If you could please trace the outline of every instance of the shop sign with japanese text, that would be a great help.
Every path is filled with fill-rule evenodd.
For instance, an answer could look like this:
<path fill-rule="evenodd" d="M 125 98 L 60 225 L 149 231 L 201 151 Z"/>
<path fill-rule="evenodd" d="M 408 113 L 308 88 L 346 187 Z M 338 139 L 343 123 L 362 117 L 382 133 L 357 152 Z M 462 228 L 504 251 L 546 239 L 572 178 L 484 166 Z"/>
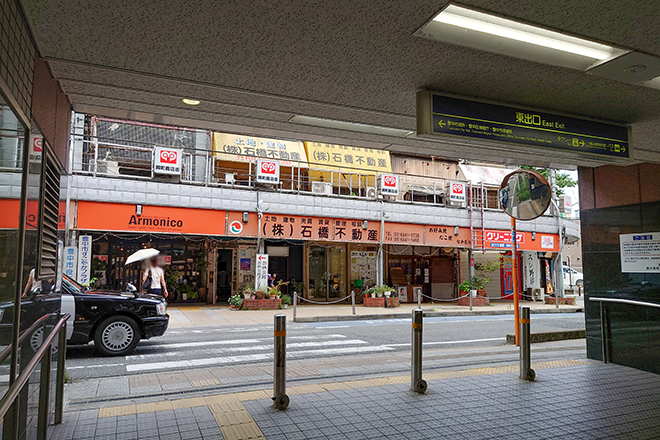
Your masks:
<path fill-rule="evenodd" d="M 92 235 L 81 235 L 79 238 L 78 256 L 77 279 L 78 283 L 84 286 L 88 286 L 90 282 L 92 247 Z"/>
<path fill-rule="evenodd" d="M 426 91 L 422 91 L 417 93 L 417 131 L 419 136 L 449 135 L 540 147 L 624 158 L 630 158 L 629 127 L 586 119 L 565 116 L 534 110 L 462 99 Z"/>
<path fill-rule="evenodd" d="M 466 184 L 461 182 L 449 182 L 449 202 L 456 202 L 463 203 L 467 201 L 466 192 L 467 194 L 466 188 Z"/>
<path fill-rule="evenodd" d="M 268 254 L 256 254 L 255 275 L 255 284 L 256 290 L 266 290 L 268 287 Z"/>
<path fill-rule="evenodd" d="M 260 159 L 257 161 L 256 180 L 257 183 L 267 184 L 271 184 L 276 185 L 280 183 L 280 165 L 278 161 Z"/>
<path fill-rule="evenodd" d="M 177 175 L 181 175 L 182 150 L 162 147 L 155 147 L 154 152 L 154 173 L 160 174 Z"/>
<path fill-rule="evenodd" d="M 282 166 L 308 167 L 307 160 L 307 156 L 302 142 L 271 139 L 236 135 L 217 132 L 213 134 L 213 143 L 214 157 L 223 160 L 243 162 L 253 162 L 260 158 L 280 161 Z"/>
<path fill-rule="evenodd" d="M 43 136 L 36 134 L 32 134 L 30 137 L 30 150 L 29 161 L 31 162 L 40 163 L 43 149 Z"/>
<path fill-rule="evenodd" d="M 64 257 L 63 268 L 64 274 L 72 280 L 76 280 L 77 262 L 77 248 L 74 246 L 66 246 L 64 249 Z"/>
<path fill-rule="evenodd" d="M 455 227 L 446 226 L 426 225 L 425 236 L 425 244 L 427 245 L 452 247 L 469 248 L 471 244 L 469 228 L 459 228 L 457 236 L 456 234 Z"/>
<path fill-rule="evenodd" d="M 380 184 L 381 182 L 380 188 L 381 194 L 387 196 L 399 196 L 399 177 L 396 175 L 384 174 L 380 176 Z"/>

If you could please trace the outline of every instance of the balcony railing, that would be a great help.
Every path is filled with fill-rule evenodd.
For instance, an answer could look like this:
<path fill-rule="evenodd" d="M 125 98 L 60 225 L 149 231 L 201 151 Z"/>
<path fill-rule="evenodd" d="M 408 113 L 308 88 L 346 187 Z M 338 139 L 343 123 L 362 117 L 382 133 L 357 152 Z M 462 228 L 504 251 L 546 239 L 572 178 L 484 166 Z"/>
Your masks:
<path fill-rule="evenodd" d="M 91 140 L 74 134 L 71 141 L 78 143 L 73 162 L 73 173 L 110 177 L 116 177 L 229 188 L 251 189 L 256 187 L 254 176 L 255 162 L 228 161 L 225 156 L 221 158 L 212 151 L 206 150 L 182 149 L 182 169 L 180 177 L 161 176 L 153 172 L 154 146 L 130 146 L 104 140 Z M 297 193 L 395 202 L 446 205 L 449 179 L 418 175 L 391 173 L 399 177 L 399 192 L 397 196 L 381 195 L 379 189 L 379 175 L 366 174 L 359 169 L 350 167 L 330 169 L 310 162 L 288 161 L 281 164 L 280 183 L 272 186 L 272 190 L 287 193 Z M 481 207 L 482 193 L 485 209 L 498 209 L 496 196 L 493 189 L 473 192 L 473 206 Z M 452 183 L 462 180 L 453 178 Z"/>

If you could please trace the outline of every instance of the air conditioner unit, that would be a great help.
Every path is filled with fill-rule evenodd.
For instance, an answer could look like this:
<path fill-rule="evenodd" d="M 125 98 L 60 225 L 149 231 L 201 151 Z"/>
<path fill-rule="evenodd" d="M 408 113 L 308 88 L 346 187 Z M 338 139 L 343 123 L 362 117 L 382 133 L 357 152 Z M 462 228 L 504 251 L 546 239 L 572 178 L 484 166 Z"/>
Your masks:
<path fill-rule="evenodd" d="M 312 182 L 312 192 L 315 194 L 333 194 L 333 186 L 331 183 L 321 182 Z"/>
<path fill-rule="evenodd" d="M 225 184 L 230 185 L 234 185 L 236 182 L 235 174 L 233 173 L 225 173 Z"/>
<path fill-rule="evenodd" d="M 532 291 L 532 297 L 533 301 L 537 301 L 538 300 L 542 302 L 544 301 L 544 289 L 542 288 L 533 288 Z"/>
<path fill-rule="evenodd" d="M 377 189 L 373 187 L 368 187 L 366 193 L 366 197 L 372 199 L 376 199 L 377 195 Z"/>

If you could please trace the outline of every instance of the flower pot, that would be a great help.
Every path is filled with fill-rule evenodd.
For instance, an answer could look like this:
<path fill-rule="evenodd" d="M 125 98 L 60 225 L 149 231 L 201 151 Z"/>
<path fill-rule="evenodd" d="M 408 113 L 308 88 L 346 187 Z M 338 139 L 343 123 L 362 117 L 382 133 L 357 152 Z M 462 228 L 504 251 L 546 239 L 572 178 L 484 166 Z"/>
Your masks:
<path fill-rule="evenodd" d="M 486 289 L 478 289 L 477 292 L 478 296 L 482 296 L 485 297 L 487 296 L 486 291 Z"/>
<path fill-rule="evenodd" d="M 388 298 L 391 296 L 391 292 L 385 292 L 384 295 L 387 299 Z"/>

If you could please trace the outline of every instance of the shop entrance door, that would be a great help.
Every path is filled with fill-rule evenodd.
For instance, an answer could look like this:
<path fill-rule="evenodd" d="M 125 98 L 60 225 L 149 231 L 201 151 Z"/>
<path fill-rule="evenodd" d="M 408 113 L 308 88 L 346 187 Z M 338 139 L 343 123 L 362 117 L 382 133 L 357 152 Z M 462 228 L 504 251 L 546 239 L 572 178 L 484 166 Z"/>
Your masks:
<path fill-rule="evenodd" d="M 277 284 L 280 280 L 284 282 L 289 281 L 288 268 L 288 257 L 269 257 L 269 273 L 274 274 L 275 278 L 275 284 Z M 282 292 L 286 294 L 286 286 L 283 286 Z"/>
<path fill-rule="evenodd" d="M 315 299 L 325 300 L 327 297 L 327 290 L 326 281 L 327 277 L 326 256 L 325 248 L 321 247 L 310 247 L 309 254 L 309 296 Z"/>
<path fill-rule="evenodd" d="M 230 249 L 219 249 L 217 257 L 217 290 L 216 292 L 217 302 L 226 302 L 232 293 L 232 281 L 233 251 Z"/>

